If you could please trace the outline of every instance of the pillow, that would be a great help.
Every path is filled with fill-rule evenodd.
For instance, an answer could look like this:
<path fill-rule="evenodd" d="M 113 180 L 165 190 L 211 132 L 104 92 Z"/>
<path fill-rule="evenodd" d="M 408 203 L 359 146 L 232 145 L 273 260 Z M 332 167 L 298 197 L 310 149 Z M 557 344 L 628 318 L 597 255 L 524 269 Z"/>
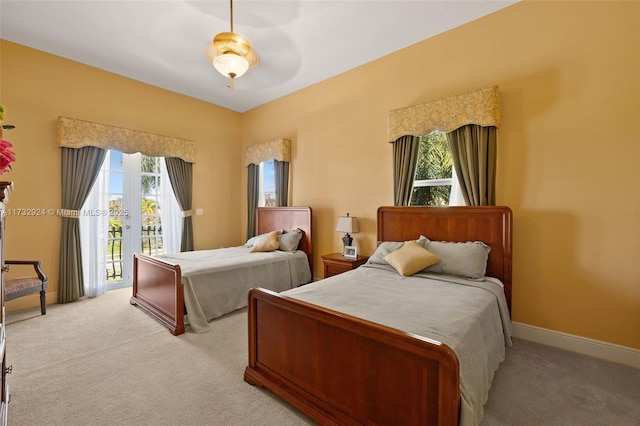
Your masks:
<path fill-rule="evenodd" d="M 445 274 L 459 276 L 466 278 L 478 280 L 483 280 L 486 273 L 486 267 L 488 258 L 491 248 L 484 243 L 479 241 L 471 242 L 454 242 L 432 241 L 428 241 L 425 248 L 440 258 L 440 262 L 426 268 L 424 272 L 428 272 Z"/>
<path fill-rule="evenodd" d="M 248 248 L 252 248 L 255 243 L 256 240 L 260 237 L 268 235 L 270 233 L 262 233 L 264 234 L 257 235 L 250 238 L 249 238 L 243 246 L 243 247 Z M 283 233 L 286 231 L 282 230 L 281 233 Z"/>
<path fill-rule="evenodd" d="M 279 243 L 279 250 L 291 252 L 296 251 L 301 240 L 303 235 L 303 231 L 298 228 L 297 229 L 284 233 L 280 234 L 277 238 Z"/>
<path fill-rule="evenodd" d="M 408 242 L 400 242 L 387 241 L 383 242 L 378 242 L 376 250 L 367 262 L 377 264 L 388 264 L 384 259 L 385 256 L 394 251 L 397 250 Z M 426 237 L 422 236 L 416 241 L 424 245 L 423 241 L 429 241 Z"/>
<path fill-rule="evenodd" d="M 426 249 L 416 241 L 408 241 L 400 248 L 386 255 L 383 259 L 387 262 L 403 276 L 410 276 L 436 263 L 440 260 L 437 256 Z"/>
<path fill-rule="evenodd" d="M 378 264 L 388 264 L 384 259 L 385 256 L 398 249 L 402 247 L 406 242 L 394 242 L 386 241 L 380 243 L 373 254 L 370 257 L 368 261 L 369 263 Z"/>
<path fill-rule="evenodd" d="M 264 252 L 277 250 L 279 246 L 278 237 L 283 231 L 278 230 L 263 234 L 259 235 L 254 242 L 250 252 Z"/>
<path fill-rule="evenodd" d="M 254 247 L 253 246 L 256 240 L 260 235 L 256 236 L 254 236 L 248 239 L 246 243 L 243 246 L 243 247 L 248 248 Z M 267 234 L 263 234 L 261 235 L 265 235 Z"/>

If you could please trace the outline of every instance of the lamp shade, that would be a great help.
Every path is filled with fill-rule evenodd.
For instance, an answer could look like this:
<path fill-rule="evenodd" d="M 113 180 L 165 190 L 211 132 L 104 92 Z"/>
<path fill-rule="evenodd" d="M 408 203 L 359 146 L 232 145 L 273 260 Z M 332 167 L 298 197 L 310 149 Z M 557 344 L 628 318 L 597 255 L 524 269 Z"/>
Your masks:
<path fill-rule="evenodd" d="M 338 223 L 336 228 L 336 232 L 353 233 L 359 233 L 359 227 L 357 217 L 352 217 L 347 214 L 347 216 L 343 216 L 339 217 Z"/>
<path fill-rule="evenodd" d="M 228 77 L 237 78 L 245 74 L 249 67 L 248 61 L 243 57 L 234 53 L 226 53 L 216 57 L 213 61 L 214 67 L 223 75 Z"/>

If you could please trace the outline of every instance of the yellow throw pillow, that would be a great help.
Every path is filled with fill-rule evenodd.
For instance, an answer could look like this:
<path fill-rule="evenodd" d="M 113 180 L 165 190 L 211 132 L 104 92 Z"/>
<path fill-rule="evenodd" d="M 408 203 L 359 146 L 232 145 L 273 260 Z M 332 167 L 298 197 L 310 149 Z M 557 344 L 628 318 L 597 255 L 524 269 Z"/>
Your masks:
<path fill-rule="evenodd" d="M 250 250 L 250 252 L 265 252 L 277 250 L 279 247 L 278 236 L 282 233 L 281 229 L 264 234 L 260 235 L 255 241 L 253 246 Z"/>
<path fill-rule="evenodd" d="M 415 241 L 408 241 L 400 248 L 390 253 L 383 258 L 388 263 L 403 276 L 410 276 L 440 261 L 438 256 L 430 252 L 421 245 Z"/>

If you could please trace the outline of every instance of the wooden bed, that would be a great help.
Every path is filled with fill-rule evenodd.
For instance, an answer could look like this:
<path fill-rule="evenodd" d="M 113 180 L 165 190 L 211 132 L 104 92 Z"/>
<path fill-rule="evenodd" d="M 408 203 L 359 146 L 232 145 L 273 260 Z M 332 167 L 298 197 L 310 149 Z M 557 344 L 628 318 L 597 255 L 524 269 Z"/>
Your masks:
<path fill-rule="evenodd" d="M 136 305 L 155 317 L 169 328 L 170 332 L 174 335 L 185 333 L 184 313 L 185 315 L 184 294 L 180 265 L 166 262 L 156 258 L 142 254 L 136 253 L 134 255 L 133 294 L 129 303 Z M 304 233 L 298 248 L 306 253 L 310 269 L 313 275 L 312 213 L 311 207 L 266 207 L 258 208 L 256 214 L 256 235 L 280 229 L 289 230 L 300 228 Z"/>
<path fill-rule="evenodd" d="M 350 425 L 458 425 L 461 400 L 458 358 L 451 348 L 441 343 L 265 290 L 255 289 L 250 291 L 248 304 L 249 358 L 243 378 L 249 383 L 267 388 L 321 424 Z M 505 294 L 510 310 L 511 290 L 511 212 L 508 207 L 379 207 L 378 212 L 378 241 L 407 241 L 424 235 L 433 240 L 462 242 L 480 240 L 491 246 L 487 267 L 487 275 L 500 279 L 504 285 Z M 339 356 L 326 356 L 337 352 Z"/>

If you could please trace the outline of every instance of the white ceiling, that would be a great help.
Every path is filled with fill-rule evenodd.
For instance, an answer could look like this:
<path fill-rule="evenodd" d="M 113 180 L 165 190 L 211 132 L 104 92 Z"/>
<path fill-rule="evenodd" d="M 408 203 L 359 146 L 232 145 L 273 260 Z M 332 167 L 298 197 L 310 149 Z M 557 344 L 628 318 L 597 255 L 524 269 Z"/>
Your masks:
<path fill-rule="evenodd" d="M 55 0 L 0 0 L 0 34 L 1 38 L 240 112 L 246 111 L 473 20 L 512 4 L 518 0 L 493 1 L 457 0 L 433 1 L 347 1 L 309 0 L 264 1 L 234 0 L 234 31 L 247 37 L 260 59 L 259 65 L 237 80 L 233 91 L 227 88 L 228 81 L 206 60 L 205 47 L 218 32 L 229 31 L 229 0 L 203 1 L 171 0 L 158 1 L 138 0 L 131 1 Z"/>

